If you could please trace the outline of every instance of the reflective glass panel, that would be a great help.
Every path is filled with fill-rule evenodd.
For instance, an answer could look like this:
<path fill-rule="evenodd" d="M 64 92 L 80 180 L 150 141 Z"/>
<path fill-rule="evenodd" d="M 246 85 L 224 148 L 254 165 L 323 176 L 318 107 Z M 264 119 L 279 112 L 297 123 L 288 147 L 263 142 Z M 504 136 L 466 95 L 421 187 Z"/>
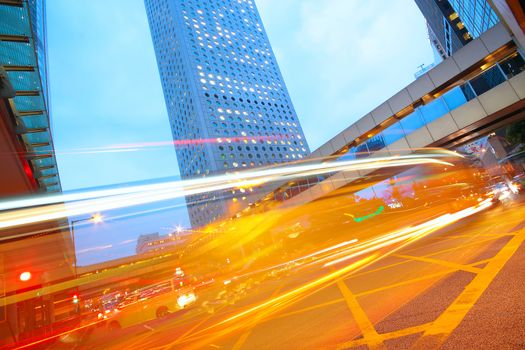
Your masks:
<path fill-rule="evenodd" d="M 405 135 L 400 123 L 399 122 L 392 125 L 387 128 L 382 132 L 386 145 L 392 144 L 393 143 L 401 138 Z"/>
<path fill-rule="evenodd" d="M 505 81 L 505 78 L 497 64 L 483 73 L 476 77 L 471 80 L 470 83 L 474 91 L 478 96 L 498 85 Z"/>
<path fill-rule="evenodd" d="M 507 59 L 500 63 L 499 64 L 501 68 L 506 75 L 508 79 L 520 73 L 524 70 L 525 70 L 525 62 L 522 57 L 519 53 L 516 53 L 515 55 Z"/>
<path fill-rule="evenodd" d="M 458 107 L 467 102 L 467 100 L 463 91 L 460 87 L 455 87 L 455 88 L 449 91 L 442 96 L 443 99 L 448 107 L 449 110 L 452 110 Z"/>
<path fill-rule="evenodd" d="M 433 101 L 419 108 L 420 111 L 426 123 L 429 123 L 436 119 L 437 119 L 447 113 L 448 109 L 444 102 L 442 98 L 438 98 Z"/>
<path fill-rule="evenodd" d="M 420 128 L 425 125 L 425 122 L 424 122 L 420 111 L 419 108 L 412 113 L 406 117 L 401 120 L 400 123 L 407 134 L 412 132 Z"/>

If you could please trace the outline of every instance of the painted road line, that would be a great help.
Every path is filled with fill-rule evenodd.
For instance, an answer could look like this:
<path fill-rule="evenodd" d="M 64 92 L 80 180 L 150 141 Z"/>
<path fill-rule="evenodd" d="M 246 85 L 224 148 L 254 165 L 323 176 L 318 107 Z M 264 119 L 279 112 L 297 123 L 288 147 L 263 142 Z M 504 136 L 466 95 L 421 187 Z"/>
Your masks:
<path fill-rule="evenodd" d="M 308 307 L 282 314 L 276 316 L 268 319 L 268 321 L 287 317 L 295 315 L 314 310 L 328 306 L 340 303 L 345 301 L 345 299 L 343 298 L 337 298 L 339 299 L 334 299 L 327 302 L 322 303 Z"/>
<path fill-rule="evenodd" d="M 241 335 L 232 348 L 232 350 L 239 350 L 244 344 L 253 330 L 258 324 L 256 323 L 255 325 L 251 327 Z M 284 282 L 282 284 L 278 286 L 272 294 L 270 298 L 274 298 L 281 290 L 284 286 Z"/>
<path fill-rule="evenodd" d="M 463 291 L 452 303 L 432 324 L 425 332 L 421 338 L 414 344 L 413 349 L 438 349 L 448 337 L 459 325 L 481 296 L 486 289 L 504 266 L 522 244 L 525 239 L 525 233 L 522 233 L 514 237 L 491 259 L 483 270 L 475 276 L 473 280 L 465 287 Z"/>
<path fill-rule="evenodd" d="M 438 254 L 444 252 L 446 252 L 454 250 L 473 245 L 475 245 L 491 241 L 502 238 L 503 237 L 496 236 L 492 236 L 490 237 L 485 239 L 479 240 L 473 240 L 475 239 L 470 240 L 466 243 L 463 243 L 454 247 L 455 248 L 450 248 L 443 250 L 438 251 L 427 254 L 424 256 L 429 256 Z M 410 249 L 405 250 L 404 252 L 406 253 L 410 253 L 421 249 L 424 248 L 426 249 L 438 244 L 444 243 L 444 241 L 439 241 L 441 242 L 435 242 L 427 245 L 414 247 Z M 474 236 L 471 238 L 475 238 Z"/>
<path fill-rule="evenodd" d="M 392 256 L 404 259 L 424 262 L 443 266 L 457 270 L 465 271 L 477 274 L 482 269 L 474 267 L 446 261 L 444 260 L 430 258 L 414 256 L 398 254 L 395 254 Z"/>
<path fill-rule="evenodd" d="M 424 332 L 432 323 L 426 323 L 424 324 L 415 326 L 387 333 L 379 334 L 380 337 L 384 340 L 394 339 L 399 338 L 410 335 Z M 367 345 L 367 342 L 365 338 L 359 338 L 361 339 L 354 340 L 341 344 L 336 348 L 340 350 L 354 348 L 360 346 Z"/>
<path fill-rule="evenodd" d="M 360 297 L 386 290 L 401 286 L 407 285 L 426 280 L 434 278 L 439 278 L 445 275 L 454 273 L 457 270 L 449 270 L 447 271 L 443 271 L 411 279 L 388 285 L 365 291 L 355 294 L 356 297 Z"/>
<path fill-rule="evenodd" d="M 382 339 L 379 335 L 363 309 L 344 281 L 338 279 L 337 285 L 345 299 L 346 303 L 354 318 L 370 350 L 377 350 L 386 349 L 385 345 L 382 341 Z"/>

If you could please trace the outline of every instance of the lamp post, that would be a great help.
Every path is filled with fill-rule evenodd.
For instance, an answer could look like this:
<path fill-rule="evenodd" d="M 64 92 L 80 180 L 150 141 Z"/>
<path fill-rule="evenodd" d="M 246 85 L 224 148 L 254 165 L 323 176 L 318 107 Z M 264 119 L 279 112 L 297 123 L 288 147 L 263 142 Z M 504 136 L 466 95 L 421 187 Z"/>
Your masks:
<path fill-rule="evenodd" d="M 71 221 L 71 226 L 72 240 L 74 252 L 75 277 L 76 279 L 77 277 L 77 259 L 76 254 L 75 235 L 75 224 L 79 223 L 80 222 L 90 221 L 94 223 L 99 223 L 103 221 L 103 216 L 97 213 L 87 218 L 80 219 L 74 220 Z"/>

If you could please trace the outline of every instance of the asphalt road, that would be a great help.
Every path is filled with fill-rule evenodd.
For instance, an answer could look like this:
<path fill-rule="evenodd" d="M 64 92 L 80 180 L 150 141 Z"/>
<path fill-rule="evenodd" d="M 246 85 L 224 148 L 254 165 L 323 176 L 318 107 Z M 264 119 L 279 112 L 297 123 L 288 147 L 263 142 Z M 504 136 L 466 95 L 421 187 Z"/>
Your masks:
<path fill-rule="evenodd" d="M 317 266 L 295 266 L 290 269 L 254 277 L 235 293 L 221 299 L 216 297 L 222 288 L 211 289 L 202 293 L 196 306 L 171 315 L 166 319 L 111 333 L 101 328 L 81 335 L 82 341 L 76 349 L 358 349 L 525 349 L 525 343 L 525 263 L 525 200 L 521 196 L 506 204 L 491 208 L 441 229 L 409 244 L 405 244 L 365 259 L 361 258 L 324 268 Z M 350 268 L 343 274 L 333 276 L 343 265 Z"/>

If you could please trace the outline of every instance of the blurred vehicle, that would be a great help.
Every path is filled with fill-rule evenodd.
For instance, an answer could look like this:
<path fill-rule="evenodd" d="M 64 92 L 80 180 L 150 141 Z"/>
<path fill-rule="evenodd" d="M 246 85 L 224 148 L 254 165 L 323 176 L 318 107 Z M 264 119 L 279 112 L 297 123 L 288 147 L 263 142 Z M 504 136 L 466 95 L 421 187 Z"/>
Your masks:
<path fill-rule="evenodd" d="M 194 287 L 197 282 L 197 278 L 191 275 L 187 275 L 179 266 L 175 270 L 173 281 L 175 286 L 177 287 L 181 287 L 192 286 Z"/>
<path fill-rule="evenodd" d="M 525 173 L 520 173 L 522 174 L 519 174 L 515 176 L 514 175 L 513 181 L 520 183 L 521 185 L 525 184 Z"/>
<path fill-rule="evenodd" d="M 129 294 L 120 302 L 115 310 L 108 315 L 108 328 L 114 330 L 128 327 L 146 322 L 151 320 L 163 318 L 174 312 L 181 310 L 195 303 L 197 298 L 192 287 L 179 287 L 173 279 L 155 284 L 135 291 Z"/>
<path fill-rule="evenodd" d="M 519 182 L 511 181 L 508 186 L 510 191 L 514 194 L 518 194 L 521 190 L 521 184 Z"/>
<path fill-rule="evenodd" d="M 525 173 L 523 173 L 513 177 L 513 178 L 511 181 L 512 184 L 515 188 L 516 193 L 522 192 L 525 186 Z"/>
<path fill-rule="evenodd" d="M 520 185 L 514 182 L 499 182 L 492 186 L 491 187 L 491 192 L 493 196 L 493 201 L 496 202 L 506 201 L 510 198 L 512 194 L 517 194 L 520 190 Z"/>

